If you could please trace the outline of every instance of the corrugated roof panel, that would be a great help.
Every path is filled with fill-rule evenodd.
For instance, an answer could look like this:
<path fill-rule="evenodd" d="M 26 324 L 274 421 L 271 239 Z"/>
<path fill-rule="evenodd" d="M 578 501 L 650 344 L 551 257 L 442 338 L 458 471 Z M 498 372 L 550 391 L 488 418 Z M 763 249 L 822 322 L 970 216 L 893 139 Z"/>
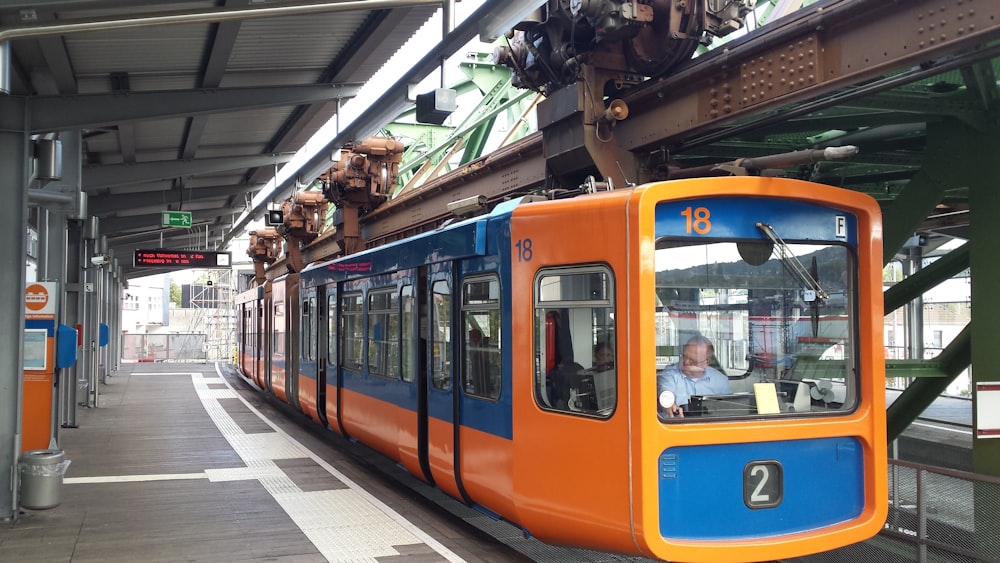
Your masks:
<path fill-rule="evenodd" d="M 115 2 L 102 6 L 98 0 L 90 0 L 84 3 L 69 3 L 57 6 L 55 13 L 55 18 L 62 21 L 71 20 L 110 20 L 133 19 L 147 16 L 180 13 L 211 11 L 217 9 L 217 3 L 211 0 L 202 0 L 180 1 L 176 0 L 137 2 Z"/>
<path fill-rule="evenodd" d="M 315 69 L 317 73 L 322 72 L 347 44 L 370 11 L 363 10 L 325 15 L 300 16 L 243 22 L 229 61 L 228 70 L 255 69 Z M 315 77 L 309 82 L 315 82 Z"/>
<path fill-rule="evenodd" d="M 246 87 L 310 84 L 314 83 L 318 72 L 314 69 L 308 70 L 283 69 L 264 72 L 259 72 L 255 70 L 249 70 L 237 72 L 226 72 L 219 86 L 225 88 Z"/>
<path fill-rule="evenodd" d="M 84 140 L 85 149 L 84 153 L 110 153 L 119 151 L 119 143 L 117 134 L 114 130 L 109 130 L 97 135 L 90 136 Z"/>
<path fill-rule="evenodd" d="M 201 139 L 201 147 L 216 145 L 224 145 L 231 144 L 235 141 L 241 143 L 258 143 L 265 144 L 271 140 L 276 129 L 282 125 L 294 108 L 282 107 L 224 113 L 212 115 L 208 120 Z"/>
<path fill-rule="evenodd" d="M 190 90 L 198 87 L 197 76 L 192 74 L 184 75 L 160 76 L 145 76 L 130 74 L 129 79 L 130 91 L 140 92 L 182 90 Z M 110 74 L 82 78 L 77 81 L 77 93 L 82 94 L 105 94 L 111 91 L 112 87 Z"/>
<path fill-rule="evenodd" d="M 336 115 L 337 106 L 335 102 L 330 102 L 318 108 L 314 106 L 315 112 L 312 117 L 310 123 L 312 127 L 298 129 L 292 132 L 282 140 L 281 145 L 283 146 L 300 148 L 325 124 Z M 348 123 L 341 123 L 342 127 Z"/>
<path fill-rule="evenodd" d="M 244 156 L 250 153 L 262 154 L 267 148 L 267 144 L 256 144 L 250 143 L 236 145 L 232 144 L 224 145 L 201 145 L 197 152 L 197 158 L 229 157 L 232 156 Z"/>
<path fill-rule="evenodd" d="M 169 148 L 173 150 L 172 158 L 177 159 L 177 150 L 186 129 L 186 119 L 182 118 L 141 121 L 135 123 L 134 128 L 135 141 L 137 152 L 137 160 L 151 160 L 147 158 L 139 158 L 139 152 L 144 153 L 148 151 Z"/>
<path fill-rule="evenodd" d="M 78 78 L 105 75 L 112 72 L 127 72 L 131 75 L 173 76 L 199 73 L 211 29 L 209 24 L 170 26 L 168 34 L 157 28 L 145 29 L 127 29 L 68 35 L 65 40 L 72 64 Z"/>
<path fill-rule="evenodd" d="M 206 188 L 210 188 L 222 186 L 238 186 L 243 184 L 244 177 L 242 173 L 225 172 L 213 175 L 197 176 L 185 180 L 185 187 L 191 189 Z"/>
<path fill-rule="evenodd" d="M 393 27 L 395 31 L 380 39 L 351 74 L 341 79 L 345 81 L 358 82 L 366 82 L 418 31 L 439 8 L 436 6 L 431 5 L 415 7 L 410 9 L 398 9 L 394 11 L 400 14 L 399 23 Z M 425 53 L 415 53 L 414 62 Z"/>

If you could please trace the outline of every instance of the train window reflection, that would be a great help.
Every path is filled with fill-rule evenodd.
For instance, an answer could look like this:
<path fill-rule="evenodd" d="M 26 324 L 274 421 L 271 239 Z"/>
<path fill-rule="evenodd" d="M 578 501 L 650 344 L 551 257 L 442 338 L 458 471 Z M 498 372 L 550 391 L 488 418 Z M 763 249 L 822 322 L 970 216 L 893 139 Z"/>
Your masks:
<path fill-rule="evenodd" d="M 605 266 L 592 265 L 578 267 L 541 270 L 535 278 L 535 376 L 534 385 L 536 401 L 542 408 L 579 414 L 607 417 L 613 412 L 617 399 L 614 282 L 612 272 Z"/>
<path fill-rule="evenodd" d="M 369 294 L 368 305 L 368 369 L 371 374 L 394 379 L 399 379 L 399 295 L 394 288 L 374 291 Z"/>
<path fill-rule="evenodd" d="M 441 390 L 449 390 L 451 386 L 451 296 L 450 283 L 444 280 L 435 281 L 432 287 L 433 310 L 432 327 L 432 383 L 435 388 Z"/>
<path fill-rule="evenodd" d="M 342 340 L 341 350 L 343 355 L 341 364 L 346 368 L 358 370 L 362 369 L 364 340 L 363 323 L 363 295 L 359 293 L 349 293 L 341 296 L 341 329 L 340 333 Z"/>
<path fill-rule="evenodd" d="M 337 350 L 338 346 L 337 314 L 337 296 L 335 290 L 330 289 L 327 298 L 327 329 L 328 333 L 326 339 L 328 344 L 327 355 L 327 360 L 330 366 L 338 366 Z"/>
<path fill-rule="evenodd" d="M 810 415 L 851 411 L 857 402 L 857 378 L 855 344 L 854 257 L 847 245 L 782 241 L 782 245 L 744 241 L 710 242 L 664 239 L 658 241 L 655 252 L 657 391 L 659 416 L 666 422 L 702 420 L 724 417 Z M 705 362 L 702 368 L 685 359 L 689 355 Z"/>
<path fill-rule="evenodd" d="M 410 382 L 414 380 L 417 369 L 416 322 L 415 300 L 413 286 L 406 285 L 401 288 L 401 325 L 402 369 L 401 376 L 404 381 Z"/>
<path fill-rule="evenodd" d="M 496 275 L 485 278 L 472 278 L 465 281 L 463 285 L 462 316 L 463 320 L 462 343 L 462 380 L 465 392 L 469 395 L 494 400 L 499 398 L 501 386 L 500 317 L 500 284 Z"/>

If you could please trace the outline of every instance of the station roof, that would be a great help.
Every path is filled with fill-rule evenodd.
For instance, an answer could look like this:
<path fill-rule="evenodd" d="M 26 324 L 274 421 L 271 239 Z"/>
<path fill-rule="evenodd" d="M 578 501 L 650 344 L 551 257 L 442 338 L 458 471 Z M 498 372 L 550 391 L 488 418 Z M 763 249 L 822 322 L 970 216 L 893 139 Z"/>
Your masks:
<path fill-rule="evenodd" d="M 315 132 L 337 114 L 340 104 L 354 97 L 360 87 L 440 8 L 440 2 L 412 1 L 291 2 L 280 0 L 163 0 L 139 3 L 128 0 L 46 0 L 5 2 L 0 8 L 3 36 L 10 38 L 10 95 L 30 97 L 29 130 L 45 139 L 67 130 L 82 130 L 81 184 L 88 197 L 87 214 L 98 218 L 100 232 L 108 236 L 108 245 L 129 266 L 133 248 L 202 248 L 221 239 L 252 197 Z M 193 228 L 160 227 L 162 210 L 191 211 Z"/>

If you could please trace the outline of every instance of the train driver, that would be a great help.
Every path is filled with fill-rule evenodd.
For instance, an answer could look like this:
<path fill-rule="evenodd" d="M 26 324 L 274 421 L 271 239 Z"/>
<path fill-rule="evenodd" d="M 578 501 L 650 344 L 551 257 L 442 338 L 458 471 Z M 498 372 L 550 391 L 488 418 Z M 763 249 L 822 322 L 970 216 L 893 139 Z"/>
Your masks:
<path fill-rule="evenodd" d="M 595 348 L 595 354 L 593 371 L 600 372 L 614 369 L 614 351 L 612 345 L 605 341 L 600 341 Z"/>
<path fill-rule="evenodd" d="M 714 347 L 710 340 L 703 335 L 697 334 L 687 341 L 682 350 L 681 360 L 657 373 L 657 395 L 661 412 L 665 412 L 667 417 L 684 417 L 684 410 L 692 395 L 713 395 L 730 393 L 728 377 L 718 370 L 709 365 L 714 355 Z M 664 395 L 665 391 L 669 391 L 673 394 Z"/>

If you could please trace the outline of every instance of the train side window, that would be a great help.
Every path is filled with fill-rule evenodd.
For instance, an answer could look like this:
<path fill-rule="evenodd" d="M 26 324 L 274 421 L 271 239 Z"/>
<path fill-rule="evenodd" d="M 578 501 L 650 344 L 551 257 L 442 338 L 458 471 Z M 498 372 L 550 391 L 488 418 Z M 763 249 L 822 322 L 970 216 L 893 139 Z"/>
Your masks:
<path fill-rule="evenodd" d="M 327 361 L 333 365 L 337 365 L 338 332 L 337 327 L 337 297 L 335 291 L 327 296 L 327 307 L 328 311 L 327 318 L 327 327 L 328 331 L 327 338 L 328 352 Z"/>
<path fill-rule="evenodd" d="M 272 348 L 271 347 L 272 355 L 283 357 L 285 353 L 285 346 L 284 346 L 286 334 L 285 325 L 285 304 L 281 301 L 276 301 L 273 305 L 272 309 L 273 313 Z"/>
<path fill-rule="evenodd" d="M 435 389 L 446 390 L 451 389 L 451 291 L 449 282 L 443 280 L 435 281 L 432 287 L 433 313 L 431 329 L 432 347 L 432 383 Z"/>
<path fill-rule="evenodd" d="M 315 307 L 316 307 L 316 301 L 315 297 L 307 297 L 303 299 L 301 306 L 301 331 L 300 346 L 301 350 L 300 354 L 302 359 L 313 362 L 316 358 L 316 333 L 317 323 Z"/>
<path fill-rule="evenodd" d="M 407 285 L 402 287 L 400 292 L 401 298 L 401 341 L 402 365 L 401 376 L 403 381 L 410 382 L 414 380 L 417 367 L 416 321 L 415 300 L 413 286 Z"/>
<path fill-rule="evenodd" d="M 399 379 L 399 295 L 395 289 L 370 291 L 368 298 L 368 365 L 369 373 L 379 376 L 394 379 Z"/>
<path fill-rule="evenodd" d="M 464 282 L 462 294 L 462 359 L 462 381 L 465 392 L 469 395 L 494 400 L 499 398 L 501 386 L 500 319 L 500 285 L 497 276 L 470 278 Z"/>
<path fill-rule="evenodd" d="M 534 326 L 534 351 L 535 363 L 534 386 L 536 403 L 546 409 L 604 417 L 611 416 L 617 401 L 617 371 L 615 361 L 615 324 L 614 279 L 612 271 L 604 265 L 544 269 L 537 273 L 534 286 L 535 321 Z"/>
<path fill-rule="evenodd" d="M 311 314 L 309 322 L 310 331 L 310 337 L 307 344 L 308 348 L 308 359 L 314 362 L 317 358 L 318 322 L 319 312 L 317 309 L 317 301 L 315 296 L 310 296 L 307 305 Z"/>
<path fill-rule="evenodd" d="M 364 336 L 362 317 L 363 313 L 363 295 L 359 292 L 341 295 L 341 329 L 340 333 L 341 339 L 342 367 L 358 370 L 362 369 Z"/>

